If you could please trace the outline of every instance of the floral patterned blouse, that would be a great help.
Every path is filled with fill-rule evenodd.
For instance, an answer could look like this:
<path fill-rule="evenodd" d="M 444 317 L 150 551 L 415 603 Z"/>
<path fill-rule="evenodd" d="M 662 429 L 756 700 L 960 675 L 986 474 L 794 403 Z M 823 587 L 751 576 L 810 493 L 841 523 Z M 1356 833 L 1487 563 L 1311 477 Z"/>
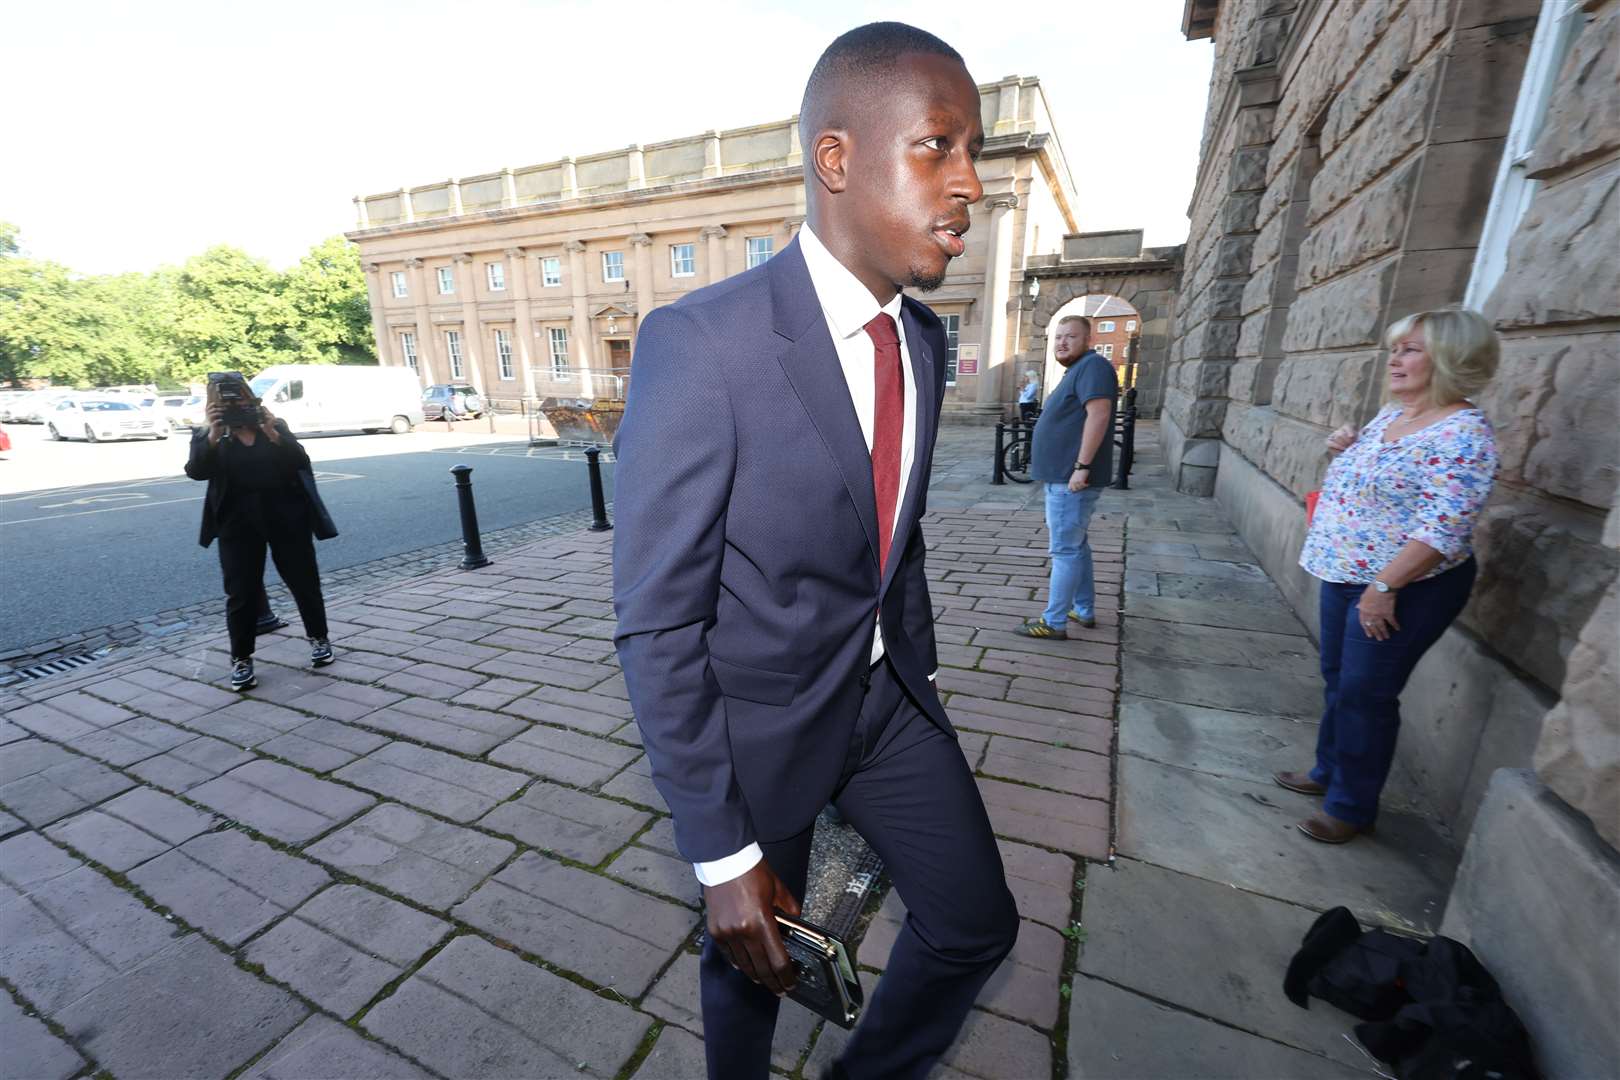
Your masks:
<path fill-rule="evenodd" d="M 1472 556 L 1471 535 L 1480 510 L 1491 491 L 1499 457 L 1492 427 L 1478 408 L 1466 408 L 1391 443 L 1382 441 L 1384 429 L 1401 413 L 1399 404 L 1386 406 L 1329 467 L 1298 564 L 1309 573 L 1328 582 L 1369 584 L 1409 540 L 1418 540 L 1442 554 L 1443 560 L 1425 579 L 1458 566 Z"/>

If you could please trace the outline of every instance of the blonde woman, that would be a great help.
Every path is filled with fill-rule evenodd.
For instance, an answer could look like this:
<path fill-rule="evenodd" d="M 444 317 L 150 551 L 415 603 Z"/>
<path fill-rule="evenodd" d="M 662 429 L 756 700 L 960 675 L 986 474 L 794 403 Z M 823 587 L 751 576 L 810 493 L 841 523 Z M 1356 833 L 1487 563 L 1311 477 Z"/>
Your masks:
<path fill-rule="evenodd" d="M 1388 403 L 1359 433 L 1347 424 L 1327 438 L 1328 448 L 1339 456 L 1328 469 L 1299 564 L 1320 580 L 1320 646 L 1325 698 L 1314 767 L 1307 772 L 1278 772 L 1274 780 L 1291 791 L 1324 796 L 1323 811 L 1297 824 L 1306 836 L 1325 843 L 1343 843 L 1372 828 L 1393 756 L 1400 722 L 1399 696 L 1417 662 L 1463 610 L 1476 575 L 1470 539 L 1481 507 L 1491 492 L 1498 456 L 1491 424 L 1470 399 L 1485 387 L 1497 368 L 1500 345 L 1491 325 L 1474 311 L 1448 310 L 1418 313 L 1397 322 L 1386 332 Z"/>

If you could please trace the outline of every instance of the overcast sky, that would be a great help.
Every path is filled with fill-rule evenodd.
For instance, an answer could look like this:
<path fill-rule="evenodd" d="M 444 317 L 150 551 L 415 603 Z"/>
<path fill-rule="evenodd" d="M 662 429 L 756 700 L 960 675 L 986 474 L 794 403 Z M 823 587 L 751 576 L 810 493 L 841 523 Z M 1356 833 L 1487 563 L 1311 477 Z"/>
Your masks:
<path fill-rule="evenodd" d="M 874 18 L 894 18 L 930 29 L 959 48 L 980 83 L 1012 74 L 1040 77 L 1077 183 L 1082 230 L 1145 227 L 1148 245 L 1184 241 L 1211 60 L 1210 42 L 1188 43 L 1178 33 L 1183 0 L 1076 0 L 995 5 L 979 0 L 903 0 L 885 5 L 836 0 L 805 2 L 542 2 L 538 0 L 279 0 L 274 4 L 85 0 L 77 3 L 11 4 L 0 24 L 8 43 L 0 73 L 0 99 L 7 102 L 0 166 L 0 218 L 20 225 L 25 251 L 90 274 L 151 269 L 227 242 L 284 267 L 325 236 L 355 227 L 352 197 L 466 175 L 792 116 L 814 58 L 837 33 Z"/>

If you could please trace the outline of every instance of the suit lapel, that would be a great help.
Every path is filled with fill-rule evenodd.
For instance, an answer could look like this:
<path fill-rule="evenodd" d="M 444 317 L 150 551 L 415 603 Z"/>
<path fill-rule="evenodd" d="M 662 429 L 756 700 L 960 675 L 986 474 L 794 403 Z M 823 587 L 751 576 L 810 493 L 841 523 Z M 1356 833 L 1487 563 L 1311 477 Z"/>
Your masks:
<path fill-rule="evenodd" d="M 936 391 L 935 362 L 932 346 L 920 325 L 910 305 L 903 301 L 901 313 L 906 345 L 913 373 L 916 401 L 907 401 L 907 407 L 915 410 L 915 441 L 912 466 L 903 503 L 896 518 L 889 565 L 884 569 L 879 596 L 884 595 L 898 565 L 903 554 L 917 515 L 917 508 L 928 481 L 929 451 L 934 443 L 937 419 L 934 408 Z"/>
<path fill-rule="evenodd" d="M 776 333 L 787 340 L 777 357 L 795 393 L 811 419 L 839 471 L 865 532 L 875 565 L 878 551 L 876 509 L 871 460 L 837 353 L 796 239 L 779 255 L 765 264 L 772 284 L 773 321 Z"/>

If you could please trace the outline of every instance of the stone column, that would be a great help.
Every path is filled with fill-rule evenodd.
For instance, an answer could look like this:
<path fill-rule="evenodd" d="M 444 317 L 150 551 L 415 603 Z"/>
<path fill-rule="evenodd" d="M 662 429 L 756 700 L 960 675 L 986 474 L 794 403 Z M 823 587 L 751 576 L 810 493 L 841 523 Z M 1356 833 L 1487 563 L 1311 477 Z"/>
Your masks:
<path fill-rule="evenodd" d="M 408 286 L 413 303 L 417 341 L 417 352 L 418 368 L 424 387 L 435 384 L 433 358 L 438 347 L 433 330 L 429 313 L 423 259 L 410 258 L 405 261 L 409 276 Z"/>
<path fill-rule="evenodd" d="M 357 210 L 357 227 L 360 229 L 366 229 L 370 227 L 368 206 L 364 197 L 356 196 L 353 200 Z"/>
<path fill-rule="evenodd" d="M 469 253 L 459 253 L 454 256 L 456 267 L 457 289 L 461 299 L 462 325 L 462 353 L 473 387 L 487 400 L 482 362 L 482 342 L 476 295 L 476 281 L 473 268 L 473 256 Z"/>
<path fill-rule="evenodd" d="M 720 225 L 709 225 L 701 230 L 700 235 L 706 242 L 706 255 L 708 282 L 714 283 L 724 279 L 724 247 L 723 242 L 727 235 L 726 229 Z"/>
<path fill-rule="evenodd" d="M 652 237 L 643 232 L 635 232 L 628 239 L 634 247 L 634 262 L 636 306 L 635 332 L 638 337 L 641 324 L 654 307 L 654 283 L 651 251 Z"/>
<path fill-rule="evenodd" d="M 712 130 L 705 135 L 705 162 L 702 174 L 704 178 L 712 178 L 721 176 L 723 172 L 720 133 L 716 130 Z"/>
<path fill-rule="evenodd" d="M 508 286 L 513 295 L 514 315 L 515 360 L 521 367 L 523 391 L 526 398 L 534 398 L 536 394 L 531 356 L 533 332 L 532 317 L 527 274 L 528 266 L 524 249 L 520 247 L 506 248 Z"/>
<path fill-rule="evenodd" d="M 501 172 L 502 184 L 502 208 L 511 208 L 517 206 L 517 197 L 514 171 L 509 167 L 504 167 Z"/>
<path fill-rule="evenodd" d="M 784 227 L 786 228 L 790 241 L 798 236 L 799 232 L 805 221 L 805 216 L 792 216 L 784 219 Z"/>
<path fill-rule="evenodd" d="M 572 156 L 563 159 L 560 198 L 565 199 L 578 198 L 577 168 L 575 160 Z"/>
<path fill-rule="evenodd" d="M 452 216 L 459 216 L 463 214 L 463 206 L 460 182 L 459 178 L 451 177 L 447 181 L 449 204 L 449 211 Z"/>
<path fill-rule="evenodd" d="M 633 144 L 627 150 L 627 190 L 640 190 L 646 187 L 644 151 L 640 144 Z"/>
<path fill-rule="evenodd" d="M 399 192 L 400 218 L 402 222 L 411 222 L 415 221 L 414 209 L 411 194 L 408 188 L 402 187 Z"/>
<path fill-rule="evenodd" d="M 564 246 L 569 258 L 569 275 L 572 297 L 572 314 L 570 334 L 571 350 L 578 359 L 578 376 L 582 390 L 589 393 L 593 348 L 587 294 L 586 267 L 584 257 L 586 245 L 577 239 L 568 241 Z"/>
<path fill-rule="evenodd" d="M 1010 278 L 1013 248 L 1011 232 L 1013 221 L 1011 211 L 1019 205 L 1016 193 L 989 196 L 984 203 L 990 215 L 983 302 L 980 373 L 977 385 L 977 401 L 980 406 L 999 407 L 1002 401 L 1002 369 L 1007 357 L 1006 341 L 1008 328 L 1007 307 L 1010 297 Z"/>
<path fill-rule="evenodd" d="M 374 261 L 364 264 L 371 318 L 379 364 L 388 365 L 392 363 L 390 358 L 393 352 L 390 348 L 384 299 L 385 294 L 380 283 L 380 265 Z M 398 363 L 403 363 L 402 357 Z"/>
<path fill-rule="evenodd" d="M 796 114 L 789 122 L 789 151 L 787 161 L 788 166 L 803 165 L 803 153 L 800 132 L 800 117 Z"/>

